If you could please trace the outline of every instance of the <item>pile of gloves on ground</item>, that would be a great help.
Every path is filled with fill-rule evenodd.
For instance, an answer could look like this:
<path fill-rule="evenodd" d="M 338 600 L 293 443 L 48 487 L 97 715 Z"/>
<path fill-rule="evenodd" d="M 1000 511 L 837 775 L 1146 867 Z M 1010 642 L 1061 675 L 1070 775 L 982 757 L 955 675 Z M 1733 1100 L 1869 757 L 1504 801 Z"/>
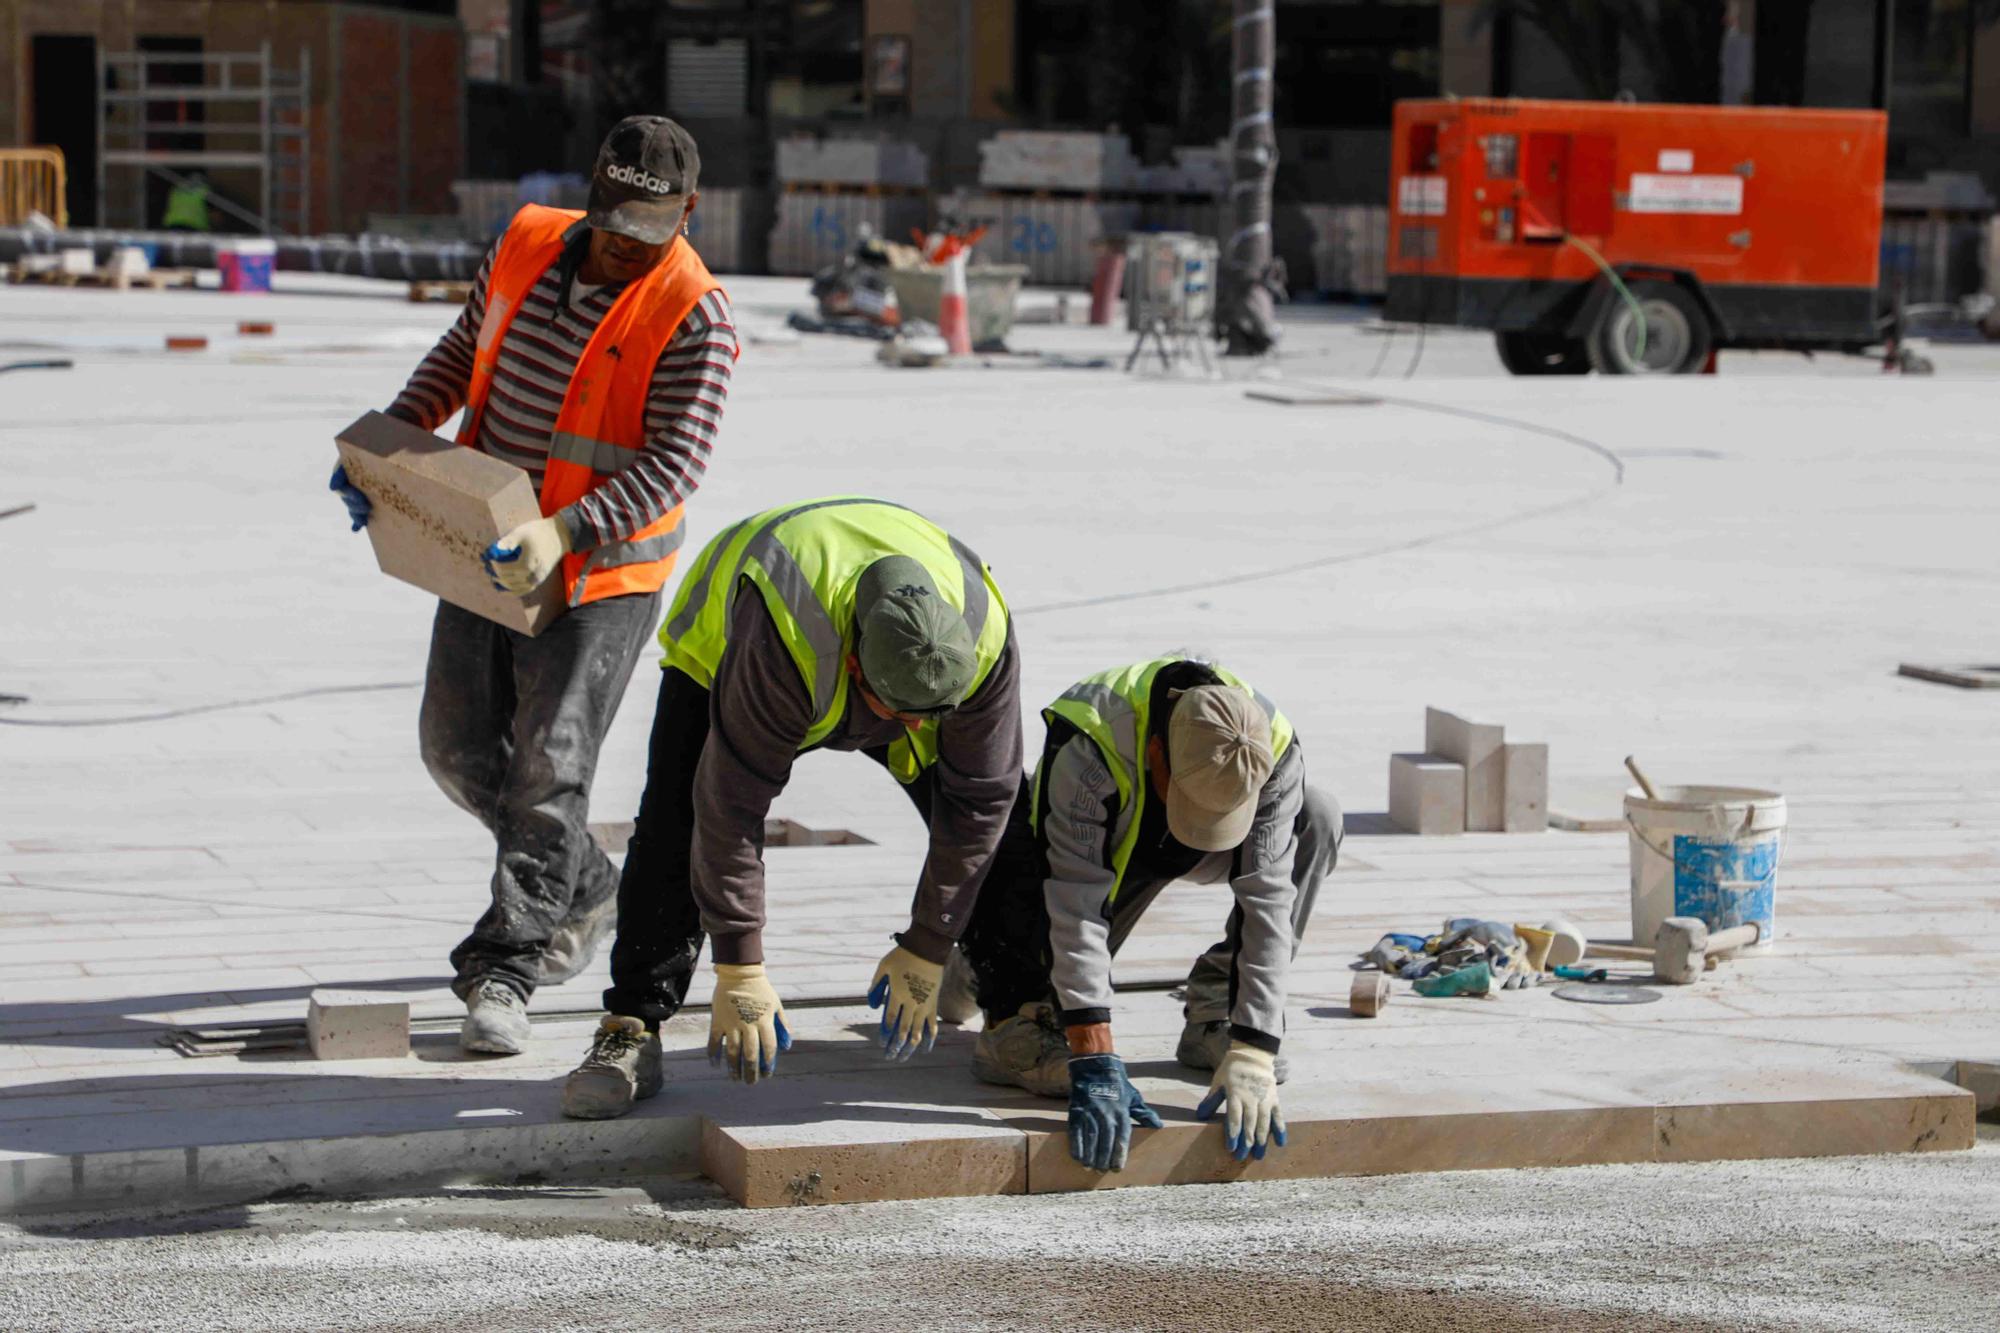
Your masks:
<path fill-rule="evenodd" d="M 1440 934 L 1428 936 L 1395 932 L 1387 933 L 1361 958 L 1389 976 L 1412 981 L 1419 996 L 1486 996 L 1498 991 L 1539 986 L 1551 935 L 1536 928 L 1470 918 L 1447 919 Z"/>

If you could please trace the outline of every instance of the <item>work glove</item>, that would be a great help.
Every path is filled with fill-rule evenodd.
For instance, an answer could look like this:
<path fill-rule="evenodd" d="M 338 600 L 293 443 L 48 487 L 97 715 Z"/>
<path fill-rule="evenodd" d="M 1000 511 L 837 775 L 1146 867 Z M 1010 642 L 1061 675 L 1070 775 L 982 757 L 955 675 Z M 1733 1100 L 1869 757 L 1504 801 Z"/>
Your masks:
<path fill-rule="evenodd" d="M 1164 1123 L 1129 1081 L 1123 1062 L 1116 1054 L 1073 1056 L 1068 1063 L 1071 1086 L 1068 1113 L 1068 1130 L 1071 1155 L 1078 1163 L 1099 1171 L 1122 1171 L 1126 1163 L 1133 1124 L 1160 1129 Z"/>
<path fill-rule="evenodd" d="M 1274 1055 L 1241 1042 L 1233 1042 L 1217 1067 L 1209 1091 L 1196 1110 L 1198 1120 L 1209 1121 L 1218 1107 L 1226 1105 L 1226 1142 L 1238 1161 L 1250 1158 L 1262 1160 L 1269 1145 L 1286 1146 L 1286 1130 L 1279 1104 Z"/>
<path fill-rule="evenodd" d="M 708 1053 L 711 1065 L 728 1067 L 733 1079 L 749 1084 L 774 1073 L 778 1053 L 791 1049 L 792 1039 L 784 1020 L 783 1006 L 768 980 L 762 964 L 718 964 L 714 965 L 717 981 L 712 1004 Z"/>
<path fill-rule="evenodd" d="M 372 511 L 372 504 L 366 495 L 351 483 L 345 471 L 344 464 L 338 464 L 332 473 L 328 488 L 339 495 L 348 512 L 352 524 L 351 531 L 359 531 L 366 526 Z"/>
<path fill-rule="evenodd" d="M 551 573 L 570 550 L 568 527 L 557 517 L 544 517 L 522 524 L 489 546 L 482 555 L 482 565 L 496 588 L 519 595 L 528 594 Z"/>
<path fill-rule="evenodd" d="M 937 1013 L 944 965 L 925 960 L 898 944 L 879 962 L 867 999 L 869 1006 L 881 1008 L 880 1041 L 888 1059 L 902 1061 L 917 1053 L 928 1053 L 934 1046 L 939 1024 Z"/>

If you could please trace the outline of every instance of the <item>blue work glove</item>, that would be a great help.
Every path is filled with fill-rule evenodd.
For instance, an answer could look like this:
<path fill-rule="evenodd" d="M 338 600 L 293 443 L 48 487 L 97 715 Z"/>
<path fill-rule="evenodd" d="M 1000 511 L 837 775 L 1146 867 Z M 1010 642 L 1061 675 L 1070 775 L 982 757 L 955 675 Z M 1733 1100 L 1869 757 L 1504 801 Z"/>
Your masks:
<path fill-rule="evenodd" d="M 360 531 L 367 525 L 373 507 L 367 496 L 350 482 L 343 464 L 335 466 L 328 488 L 338 494 L 347 510 L 352 523 L 351 531 Z"/>
<path fill-rule="evenodd" d="M 1275 1055 L 1241 1042 L 1233 1042 L 1215 1071 L 1209 1092 L 1196 1109 L 1197 1119 L 1209 1122 L 1219 1108 L 1225 1110 L 1226 1145 L 1237 1160 L 1264 1159 L 1268 1146 L 1285 1147 L 1286 1127 L 1279 1104 L 1275 1068 Z"/>
<path fill-rule="evenodd" d="M 1071 1155 L 1078 1162 L 1097 1171 L 1122 1171 L 1126 1163 L 1133 1124 L 1160 1129 L 1164 1123 L 1129 1081 L 1123 1062 L 1115 1053 L 1072 1057 L 1069 1061 L 1071 1087 L 1068 1116 L 1068 1127 Z"/>

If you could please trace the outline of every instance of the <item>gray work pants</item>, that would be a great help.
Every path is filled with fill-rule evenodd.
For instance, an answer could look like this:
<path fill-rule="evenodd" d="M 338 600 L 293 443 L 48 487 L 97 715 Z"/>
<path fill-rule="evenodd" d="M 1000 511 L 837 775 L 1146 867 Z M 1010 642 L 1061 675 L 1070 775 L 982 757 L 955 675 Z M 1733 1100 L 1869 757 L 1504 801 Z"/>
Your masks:
<path fill-rule="evenodd" d="M 419 726 L 423 761 L 444 794 L 490 829 L 498 846 L 489 907 L 451 956 L 455 992 L 464 997 L 485 978 L 501 979 L 528 997 L 539 980 L 541 953 L 564 919 L 591 911 L 616 894 L 619 872 L 587 832 L 588 797 L 599 753 L 635 665 L 659 618 L 661 595 L 657 593 L 609 598 L 572 608 L 532 639 L 441 601 L 435 618 Z"/>
<path fill-rule="evenodd" d="M 1296 843 L 1292 872 L 1296 893 L 1292 914 L 1293 956 L 1297 953 L 1322 883 L 1334 868 L 1344 833 L 1344 819 L 1337 802 L 1308 782 L 1303 789 L 1301 807 L 1294 826 Z M 1187 979 L 1184 1012 L 1189 1023 L 1228 1021 L 1233 1009 L 1234 964 L 1241 946 L 1242 908 L 1233 907 L 1222 938 L 1195 961 Z M 1109 931 L 1109 947 L 1114 956 L 1151 902 L 1172 880 L 1147 878 L 1127 881 L 1114 904 Z M 1239 848 L 1210 854 L 1180 879 L 1199 884 L 1225 884 L 1231 881 Z"/>

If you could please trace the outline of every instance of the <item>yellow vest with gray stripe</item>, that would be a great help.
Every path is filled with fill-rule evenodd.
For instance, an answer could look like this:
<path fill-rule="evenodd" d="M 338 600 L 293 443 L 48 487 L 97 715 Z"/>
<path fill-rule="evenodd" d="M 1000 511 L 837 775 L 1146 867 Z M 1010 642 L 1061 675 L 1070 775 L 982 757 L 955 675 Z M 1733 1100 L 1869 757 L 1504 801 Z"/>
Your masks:
<path fill-rule="evenodd" d="M 1116 878 L 1109 901 L 1115 901 L 1139 836 L 1144 805 L 1152 794 L 1144 753 L 1149 730 L 1149 715 L 1154 683 L 1159 671 L 1187 659 L 1168 657 L 1098 673 L 1079 681 L 1042 712 L 1047 724 L 1062 718 L 1094 742 L 1116 786 L 1119 803 L 1116 824 L 1111 833 L 1111 866 Z M 1211 665 L 1209 669 L 1225 684 L 1248 690 L 1269 720 L 1274 761 L 1284 756 L 1293 739 L 1293 727 L 1272 701 L 1230 671 Z M 1037 767 L 1031 813 L 1038 833 L 1043 799 L 1044 771 Z"/>
<path fill-rule="evenodd" d="M 844 663 L 855 647 L 855 585 L 861 573 L 878 560 L 891 555 L 913 557 L 931 573 L 936 590 L 964 617 L 976 641 L 976 670 L 968 697 L 985 681 L 1007 644 L 1007 607 L 985 564 L 959 541 L 914 511 L 882 500 L 856 496 L 824 498 L 764 511 L 726 529 L 703 548 L 681 585 L 660 635 L 665 665 L 710 688 L 725 650 L 733 600 L 746 581 L 757 590 L 800 673 L 816 718 L 800 749 L 821 744 L 839 725 L 848 707 L 850 678 Z M 890 768 L 900 781 L 910 783 L 937 758 L 937 722 L 928 721 L 890 746 Z"/>

